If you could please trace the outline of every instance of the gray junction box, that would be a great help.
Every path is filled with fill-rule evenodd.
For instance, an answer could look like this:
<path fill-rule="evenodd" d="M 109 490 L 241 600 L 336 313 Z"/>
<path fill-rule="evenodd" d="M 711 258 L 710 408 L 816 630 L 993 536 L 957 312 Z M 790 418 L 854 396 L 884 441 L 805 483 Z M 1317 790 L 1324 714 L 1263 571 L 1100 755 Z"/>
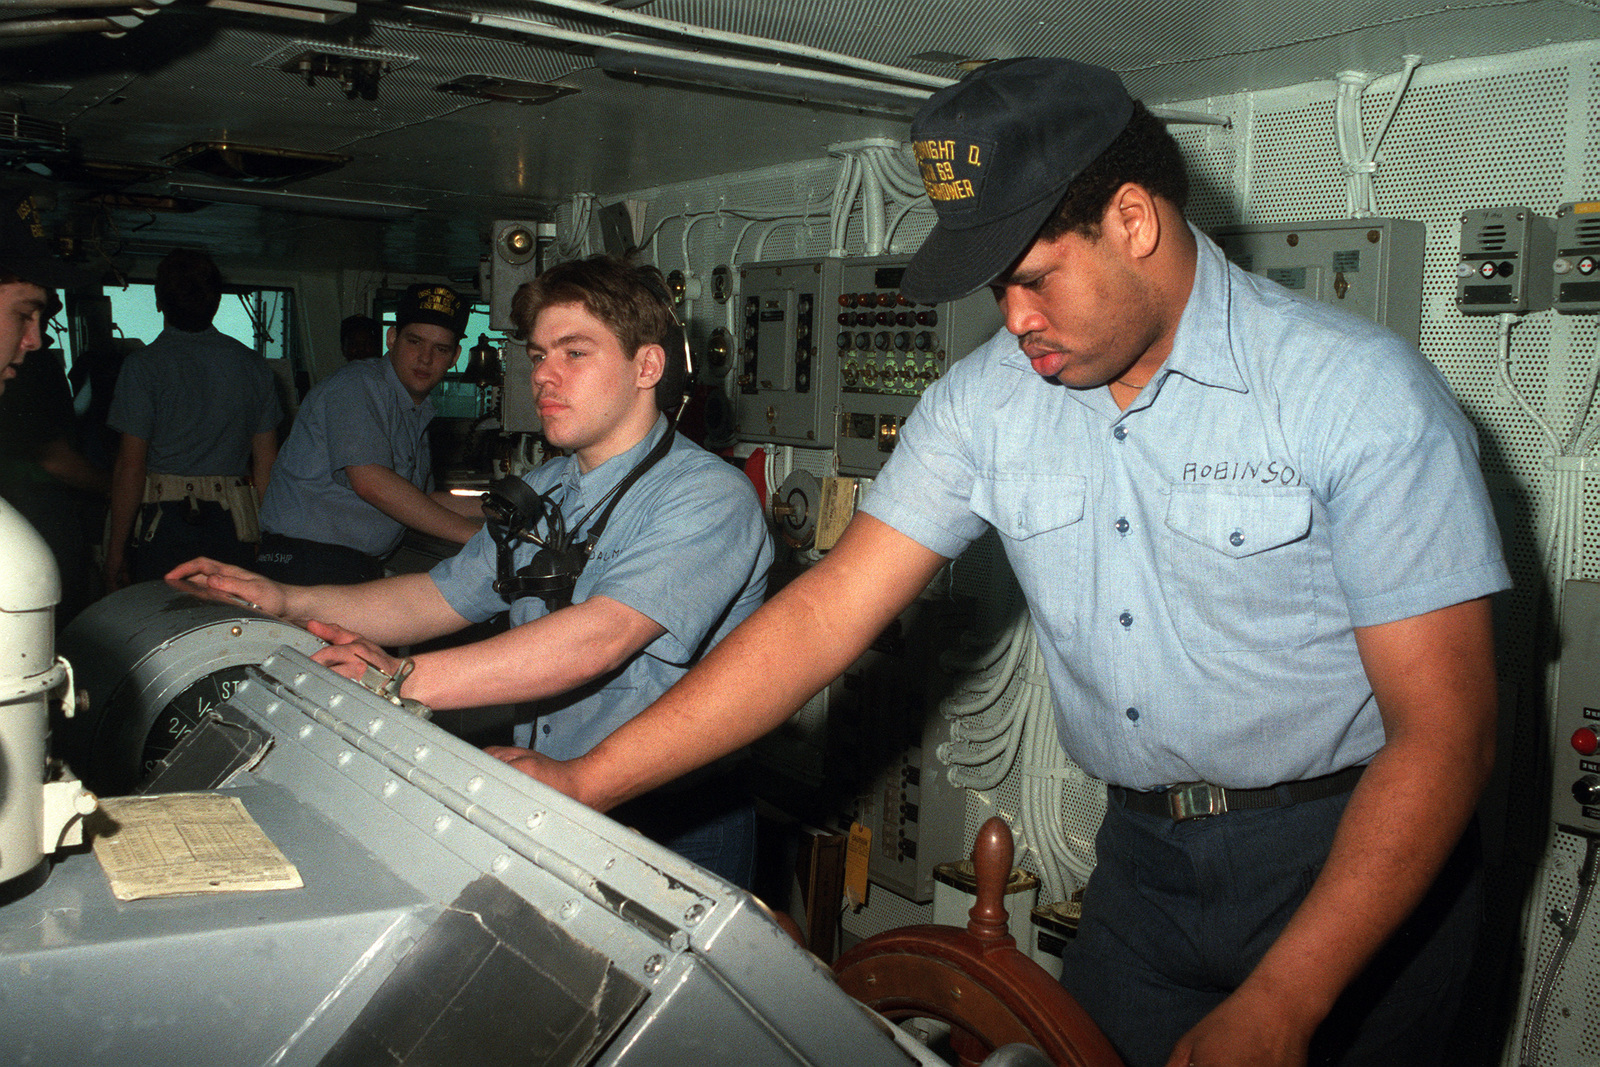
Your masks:
<path fill-rule="evenodd" d="M 1419 345 L 1425 228 L 1421 222 L 1386 218 L 1359 218 L 1225 227 L 1209 233 L 1234 263 L 1308 298 L 1323 301 L 1384 325 L 1415 346 Z"/>
<path fill-rule="evenodd" d="M 1600 312 L 1600 201 L 1566 202 L 1558 207 L 1556 217 L 1555 255 L 1552 261 L 1553 284 L 1553 305 L 1557 311 L 1568 314 Z"/>

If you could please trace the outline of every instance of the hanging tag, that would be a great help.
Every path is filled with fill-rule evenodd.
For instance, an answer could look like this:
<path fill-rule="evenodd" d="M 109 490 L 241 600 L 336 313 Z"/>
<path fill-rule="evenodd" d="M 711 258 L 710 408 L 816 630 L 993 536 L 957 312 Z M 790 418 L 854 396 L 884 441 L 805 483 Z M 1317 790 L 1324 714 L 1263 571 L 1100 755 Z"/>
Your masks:
<path fill-rule="evenodd" d="M 845 903 L 854 910 L 866 904 L 868 873 L 872 836 L 871 830 L 857 822 L 853 822 L 850 828 L 846 859 L 845 882 Z"/>
<path fill-rule="evenodd" d="M 836 544 L 856 510 L 859 483 L 853 478 L 830 477 L 822 480 L 820 515 L 818 519 L 814 545 L 819 550 L 829 550 Z"/>

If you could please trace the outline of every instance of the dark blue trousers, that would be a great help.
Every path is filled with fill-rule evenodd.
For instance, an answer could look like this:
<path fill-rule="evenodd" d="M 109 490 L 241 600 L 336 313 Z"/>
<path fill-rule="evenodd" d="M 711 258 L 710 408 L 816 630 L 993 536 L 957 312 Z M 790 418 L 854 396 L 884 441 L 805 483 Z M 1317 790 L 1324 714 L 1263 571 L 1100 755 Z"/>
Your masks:
<path fill-rule="evenodd" d="M 670 784 L 621 805 L 608 815 L 741 888 L 748 890 L 754 879 L 756 847 L 756 817 L 754 804 L 738 773 L 721 772 L 687 785 Z"/>
<path fill-rule="evenodd" d="M 1176 1041 L 1244 980 L 1284 927 L 1321 869 L 1349 795 L 1261 811 L 1242 811 L 1180 823 L 1128 811 L 1112 800 L 1097 839 L 1098 864 L 1086 888 L 1080 932 L 1064 953 L 1062 983 L 1094 1018 L 1129 1067 L 1162 1067 Z M 1310 1064 L 1416 1066 L 1440 1063 L 1473 955 L 1481 914 L 1479 839 L 1475 822 L 1423 902 L 1364 973 L 1348 988 L 1314 1038 Z"/>
<path fill-rule="evenodd" d="M 244 567 L 252 566 L 256 546 L 238 541 L 232 516 L 215 502 L 205 501 L 192 505 L 186 500 L 141 504 L 140 529 L 148 531 L 153 523 L 155 527 L 153 535 L 133 540 L 129 556 L 129 570 L 133 581 L 158 580 L 179 564 L 199 556 L 203 556 Z"/>
<path fill-rule="evenodd" d="M 253 568 L 258 573 L 272 580 L 294 585 L 359 584 L 384 577 L 383 561 L 350 547 L 289 537 L 274 533 L 263 533 L 260 550 Z"/>

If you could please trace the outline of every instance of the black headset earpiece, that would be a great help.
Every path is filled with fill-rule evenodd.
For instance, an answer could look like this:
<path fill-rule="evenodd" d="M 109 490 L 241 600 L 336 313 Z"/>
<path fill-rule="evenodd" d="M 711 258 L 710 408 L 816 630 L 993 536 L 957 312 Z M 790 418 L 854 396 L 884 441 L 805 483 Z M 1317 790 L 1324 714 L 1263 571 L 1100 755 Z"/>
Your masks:
<path fill-rule="evenodd" d="M 499 529 L 504 535 L 533 542 L 533 529 L 546 510 L 547 500 L 518 477 L 506 476 L 494 481 L 482 497 L 482 507 L 492 535 Z M 497 543 L 502 539 L 496 536 Z"/>

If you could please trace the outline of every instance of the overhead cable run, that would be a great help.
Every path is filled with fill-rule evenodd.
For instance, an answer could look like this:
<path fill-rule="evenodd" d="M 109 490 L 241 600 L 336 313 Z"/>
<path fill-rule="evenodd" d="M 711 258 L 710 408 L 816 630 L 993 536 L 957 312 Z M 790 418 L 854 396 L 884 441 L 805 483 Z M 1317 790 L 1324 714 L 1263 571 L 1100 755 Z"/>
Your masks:
<path fill-rule="evenodd" d="M 172 6 L 175 0 L 140 0 L 135 4 L 108 3 L 104 0 L 0 0 L 0 11 L 34 10 L 56 12 L 49 17 L 0 19 L 0 38 L 55 35 L 73 33 L 98 33 L 109 38 L 118 38 Z M 203 7 L 321 23 L 336 22 L 356 12 L 355 0 L 206 0 Z M 59 13 L 92 8 L 97 12 L 94 16 L 73 17 Z"/>
<path fill-rule="evenodd" d="M 568 29 L 535 19 L 484 12 L 453 11 L 418 5 L 400 5 L 399 10 L 496 29 L 565 45 L 579 45 L 596 50 L 596 63 L 609 72 L 725 86 L 784 95 L 805 94 L 820 100 L 908 112 L 948 80 L 822 50 L 643 16 L 577 0 L 563 0 L 578 10 L 601 17 L 626 15 L 631 25 L 676 36 L 693 35 L 694 45 L 661 43 L 639 36 Z M 779 58 L 766 60 L 707 50 L 707 42 L 731 49 L 775 55 Z M 837 67 L 841 70 L 820 69 L 807 64 Z"/>

